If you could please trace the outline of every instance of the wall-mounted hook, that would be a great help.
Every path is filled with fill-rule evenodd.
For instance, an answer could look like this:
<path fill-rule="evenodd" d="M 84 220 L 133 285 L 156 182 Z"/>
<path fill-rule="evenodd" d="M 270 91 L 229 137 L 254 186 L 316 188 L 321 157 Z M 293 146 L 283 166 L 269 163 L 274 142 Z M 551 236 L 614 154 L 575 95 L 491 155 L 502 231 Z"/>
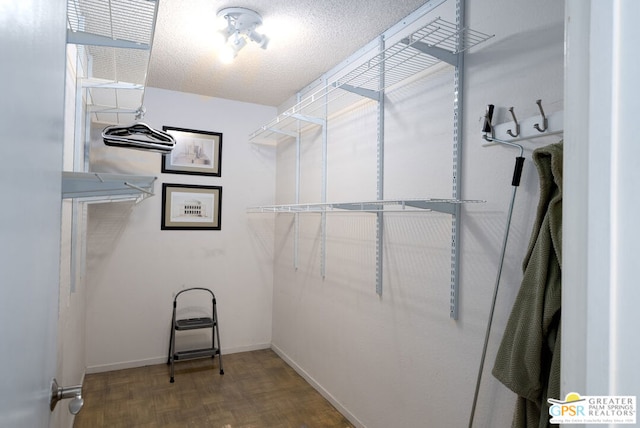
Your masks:
<path fill-rule="evenodd" d="M 520 133 L 520 125 L 518 122 L 514 112 L 514 108 L 510 106 L 509 111 L 513 118 L 513 120 L 515 124 L 515 134 L 510 130 L 512 129 L 507 130 L 507 133 L 512 137 L 518 137 Z"/>
<path fill-rule="evenodd" d="M 538 123 L 534 124 L 534 128 L 538 131 L 540 132 L 544 132 L 547 130 L 548 126 L 548 120 L 545 114 L 541 104 L 541 99 L 538 99 L 536 102 L 539 108 L 542 119 L 543 126 L 541 128 Z"/>

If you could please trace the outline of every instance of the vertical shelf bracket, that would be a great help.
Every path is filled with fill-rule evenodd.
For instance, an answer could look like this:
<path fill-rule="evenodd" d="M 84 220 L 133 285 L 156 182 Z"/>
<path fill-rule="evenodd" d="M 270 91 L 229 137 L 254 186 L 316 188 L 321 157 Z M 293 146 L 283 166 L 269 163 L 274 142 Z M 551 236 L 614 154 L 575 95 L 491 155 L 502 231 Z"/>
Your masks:
<path fill-rule="evenodd" d="M 328 132 L 326 124 L 326 121 L 328 117 L 328 100 L 324 105 L 324 118 L 315 123 L 322 125 L 322 155 L 322 164 L 321 203 L 327 203 L 327 173 L 328 161 L 327 157 L 328 143 Z M 321 212 L 321 260 L 320 271 L 322 279 L 324 280 L 326 273 L 326 236 L 327 232 L 326 223 L 326 212 Z M 327 79 L 326 76 L 323 80 L 323 85 L 327 86 Z"/>
<path fill-rule="evenodd" d="M 384 122 L 385 100 L 385 69 L 384 60 L 382 60 L 379 69 L 379 89 L 377 92 L 377 148 L 376 152 L 377 162 L 376 172 L 377 178 L 377 182 L 376 186 L 377 192 L 377 200 L 384 200 Z M 376 212 L 376 293 L 382 297 L 383 287 L 384 241 L 384 211 Z M 382 55 L 384 55 L 385 47 L 385 41 L 383 36 L 379 37 L 379 49 Z"/>
<path fill-rule="evenodd" d="M 460 173 L 462 165 L 462 127 L 463 121 L 464 55 L 463 45 L 464 39 L 459 30 L 464 28 L 465 16 L 465 0 L 456 0 L 456 25 L 458 29 L 458 44 L 454 72 L 454 92 L 453 159 L 452 197 L 457 200 L 461 199 Z M 460 231 L 461 208 L 458 203 L 452 216 L 451 256 L 450 310 L 450 319 L 458 320 L 459 288 Z"/>

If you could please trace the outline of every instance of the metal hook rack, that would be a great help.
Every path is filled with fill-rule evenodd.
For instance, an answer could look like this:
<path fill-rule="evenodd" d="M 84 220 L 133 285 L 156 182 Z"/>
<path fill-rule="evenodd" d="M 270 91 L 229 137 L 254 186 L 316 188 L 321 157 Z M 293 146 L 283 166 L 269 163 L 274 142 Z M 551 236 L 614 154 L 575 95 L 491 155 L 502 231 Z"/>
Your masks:
<path fill-rule="evenodd" d="M 496 143 L 513 142 L 525 140 L 529 140 L 542 137 L 561 134 L 564 132 L 563 125 L 563 111 L 558 111 L 546 116 L 542 104 L 542 100 L 538 99 L 536 102 L 541 115 L 532 116 L 520 121 L 516 119 L 513 106 L 508 109 L 514 121 L 492 125 L 494 106 L 489 104 L 484 117 L 484 123 L 482 131 L 484 134 L 483 138 L 488 142 L 484 145 L 490 145 Z"/>

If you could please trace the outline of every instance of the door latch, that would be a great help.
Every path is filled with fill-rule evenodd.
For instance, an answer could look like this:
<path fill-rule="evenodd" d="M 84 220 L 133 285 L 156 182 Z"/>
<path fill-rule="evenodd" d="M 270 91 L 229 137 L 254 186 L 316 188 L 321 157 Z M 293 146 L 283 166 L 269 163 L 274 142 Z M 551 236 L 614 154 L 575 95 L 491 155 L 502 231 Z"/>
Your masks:
<path fill-rule="evenodd" d="M 77 385 L 69 387 L 60 387 L 55 377 L 52 381 L 50 406 L 51 412 L 55 409 L 57 402 L 63 399 L 71 399 L 68 406 L 71 414 L 75 415 L 79 413 L 83 406 L 84 402 L 82 395 L 82 385 Z"/>

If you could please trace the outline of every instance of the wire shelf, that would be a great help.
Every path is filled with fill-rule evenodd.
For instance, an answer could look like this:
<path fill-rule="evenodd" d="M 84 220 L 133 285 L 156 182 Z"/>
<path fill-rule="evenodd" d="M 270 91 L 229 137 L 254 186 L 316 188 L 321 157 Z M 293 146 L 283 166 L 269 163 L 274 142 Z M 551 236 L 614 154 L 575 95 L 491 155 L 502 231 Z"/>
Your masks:
<path fill-rule="evenodd" d="M 69 29 L 74 32 L 79 31 L 106 37 L 116 40 L 124 40 L 142 44 L 150 45 L 152 41 L 157 2 L 146 0 L 67 0 L 67 16 Z"/>
<path fill-rule="evenodd" d="M 154 34 L 158 2 L 150 0 L 67 0 L 67 10 L 68 42 L 79 45 L 79 55 L 86 71 L 85 80 L 96 79 L 113 82 L 127 82 L 127 87 L 106 86 L 89 88 L 87 96 L 88 102 L 91 106 L 106 106 L 100 109 L 94 108 L 93 119 L 99 122 L 112 123 L 119 123 L 123 114 L 123 119 L 130 123 L 142 106 L 150 56 L 150 52 Z"/>
<path fill-rule="evenodd" d="M 465 51 L 478 44 L 487 40 L 492 36 L 468 28 L 458 29 L 456 25 L 438 17 L 418 30 L 374 56 L 343 76 L 338 78 L 305 98 L 250 135 L 250 140 L 277 139 L 283 134 L 292 135 L 296 132 L 298 120 L 304 120 L 309 117 L 321 118 L 326 116 L 325 107 L 345 95 L 354 93 L 375 99 L 381 91 L 435 65 L 444 61 L 454 64 L 456 54 Z"/>
<path fill-rule="evenodd" d="M 291 204 L 274 205 L 250 207 L 246 212 L 253 213 L 312 213 L 335 212 L 412 212 L 421 211 L 425 212 L 434 211 L 450 214 L 454 214 L 456 205 L 468 203 L 481 203 L 486 202 L 481 200 L 432 199 L 394 199 L 392 200 L 382 200 L 350 202 L 313 203 Z"/>
<path fill-rule="evenodd" d="M 62 171 L 62 198 L 74 198 L 79 199 L 85 202 L 109 202 L 127 200 L 134 200 L 138 202 L 146 198 L 154 195 L 154 183 L 157 178 L 152 176 L 147 176 L 127 175 L 107 173 L 97 173 Z"/>

